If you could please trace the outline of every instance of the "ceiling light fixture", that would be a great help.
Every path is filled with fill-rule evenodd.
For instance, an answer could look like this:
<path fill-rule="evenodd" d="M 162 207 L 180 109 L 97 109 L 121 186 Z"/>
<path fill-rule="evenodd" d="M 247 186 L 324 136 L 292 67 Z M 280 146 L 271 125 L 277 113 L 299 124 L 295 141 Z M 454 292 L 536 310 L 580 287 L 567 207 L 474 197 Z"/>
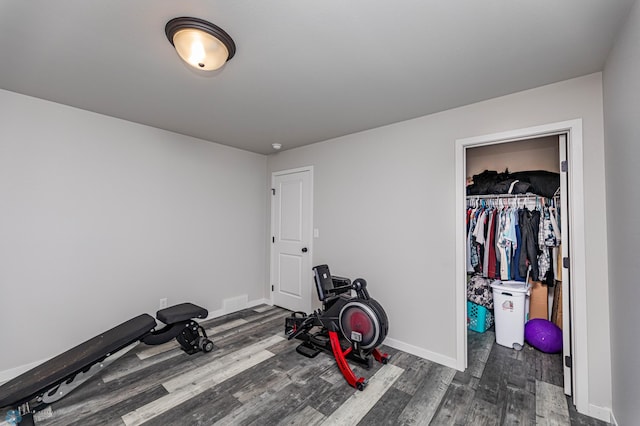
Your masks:
<path fill-rule="evenodd" d="M 280 150 L 282 147 L 283 146 L 279 143 L 272 143 L 272 148 L 275 150 Z"/>
<path fill-rule="evenodd" d="M 234 41 L 224 30 L 213 24 L 201 19 L 189 17 L 181 17 L 170 20 L 165 27 L 165 32 L 168 39 L 175 48 L 181 59 L 196 69 L 209 71 L 218 69 L 235 55 L 236 49 Z"/>

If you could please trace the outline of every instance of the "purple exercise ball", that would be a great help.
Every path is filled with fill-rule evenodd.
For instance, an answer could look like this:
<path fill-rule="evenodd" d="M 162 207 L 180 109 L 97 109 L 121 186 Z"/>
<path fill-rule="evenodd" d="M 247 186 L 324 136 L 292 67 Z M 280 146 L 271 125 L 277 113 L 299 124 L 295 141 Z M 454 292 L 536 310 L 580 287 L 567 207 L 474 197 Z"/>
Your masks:
<path fill-rule="evenodd" d="M 563 346 L 562 330 L 552 322 L 544 319 L 536 318 L 528 321 L 525 325 L 525 339 L 530 345 L 546 353 L 557 353 L 561 351 Z"/>

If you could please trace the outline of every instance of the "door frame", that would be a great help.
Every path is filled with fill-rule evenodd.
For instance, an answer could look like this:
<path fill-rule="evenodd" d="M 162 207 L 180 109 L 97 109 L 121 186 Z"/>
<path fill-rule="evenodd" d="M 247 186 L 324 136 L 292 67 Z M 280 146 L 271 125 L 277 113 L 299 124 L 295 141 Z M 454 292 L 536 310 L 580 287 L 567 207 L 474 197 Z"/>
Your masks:
<path fill-rule="evenodd" d="M 573 401 L 580 413 L 589 413 L 588 392 L 589 388 L 587 330 L 586 265 L 585 242 L 583 163 L 583 144 L 582 119 L 570 120 L 479 136 L 457 139 L 455 143 L 456 225 L 456 269 L 455 273 L 456 311 L 456 355 L 457 369 L 463 371 L 467 368 L 466 277 L 465 215 L 466 207 L 466 149 L 486 145 L 491 145 L 567 133 L 567 160 L 569 165 L 567 174 L 570 233 L 569 238 L 571 285 L 572 360 L 573 392 Z"/>
<path fill-rule="evenodd" d="M 558 135 L 558 142 L 560 166 L 560 194 L 567 194 L 560 197 L 560 216 L 561 222 L 567 224 L 560 228 L 561 237 L 561 241 L 568 241 L 568 237 L 571 233 L 569 215 L 569 199 L 571 195 L 569 193 L 568 178 L 567 133 Z M 558 267 L 562 274 L 561 286 L 562 302 L 562 312 L 571 312 L 570 295 L 572 288 L 572 278 L 568 266 L 558 262 Z M 573 332 L 572 319 L 571 315 L 563 315 L 562 322 L 562 329 L 570 332 L 563 332 L 562 337 L 563 357 L 566 357 L 565 348 L 569 348 L 569 356 L 573 357 L 572 352 L 574 345 L 572 336 Z M 564 393 L 572 396 L 575 385 L 572 364 L 564 362 L 563 369 Z M 559 251 L 560 258 L 570 258 L 569 244 L 562 244 Z"/>
<path fill-rule="evenodd" d="M 310 204 L 309 230 L 310 239 L 307 247 L 308 249 L 307 255 L 309 259 L 310 265 L 313 265 L 313 230 L 314 224 L 313 220 L 314 206 L 314 167 L 311 165 L 296 168 L 276 171 L 271 173 L 270 192 L 275 188 L 275 180 L 277 176 L 303 172 L 309 172 L 310 180 L 310 194 L 309 192 Z M 274 306 L 273 287 L 275 279 L 274 275 L 275 271 L 274 265 L 275 259 L 275 255 L 274 244 L 270 241 L 269 244 L 270 257 L 269 266 L 269 278 L 268 289 L 270 304 Z M 275 208 L 274 197 L 270 195 L 270 233 L 268 237 L 271 241 L 271 239 L 275 232 Z M 314 290 L 310 289 L 310 296 L 308 302 L 308 312 L 312 312 Z M 308 270 L 310 281 L 312 274 L 312 270 Z"/>

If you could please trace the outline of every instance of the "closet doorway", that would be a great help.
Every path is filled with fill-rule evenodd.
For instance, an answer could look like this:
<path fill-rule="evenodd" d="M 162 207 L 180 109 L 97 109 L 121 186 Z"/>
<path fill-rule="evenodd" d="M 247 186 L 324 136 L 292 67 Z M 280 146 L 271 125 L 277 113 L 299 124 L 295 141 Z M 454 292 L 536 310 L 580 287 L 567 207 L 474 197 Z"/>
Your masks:
<path fill-rule="evenodd" d="M 467 274 L 466 217 L 467 208 L 466 185 L 468 176 L 476 173 L 473 167 L 504 172 L 505 166 L 504 160 L 509 156 L 509 151 L 522 153 L 530 158 L 512 158 L 508 167 L 510 171 L 525 170 L 546 170 L 560 173 L 561 188 L 558 200 L 562 214 L 562 257 L 557 267 L 561 269 L 562 277 L 563 301 L 562 305 L 564 349 L 563 353 L 565 394 L 571 395 L 578 411 L 586 412 L 588 403 L 588 382 L 586 358 L 586 300 L 584 280 L 585 273 L 583 204 L 582 193 L 582 120 L 564 122 L 496 134 L 456 140 L 456 164 L 457 218 L 456 224 L 457 238 L 456 273 L 458 369 L 463 370 L 467 368 L 467 296 L 466 292 Z M 545 158 L 536 162 L 532 157 L 541 153 Z"/>

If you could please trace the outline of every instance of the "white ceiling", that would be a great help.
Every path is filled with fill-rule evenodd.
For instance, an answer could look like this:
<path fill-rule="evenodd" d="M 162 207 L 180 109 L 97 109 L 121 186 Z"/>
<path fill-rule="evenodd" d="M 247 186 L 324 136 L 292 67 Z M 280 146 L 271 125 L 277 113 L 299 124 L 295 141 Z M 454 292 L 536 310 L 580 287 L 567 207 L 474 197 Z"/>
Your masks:
<path fill-rule="evenodd" d="M 633 0 L 326 0 L 318 1 L 296 0 L 0 0 L 0 88 L 21 93 L 263 154 L 272 153 L 271 143 L 278 142 L 288 149 L 599 71 Z M 180 15 L 206 19 L 225 29 L 236 40 L 237 55 L 216 73 L 202 75 L 183 64 L 164 35 L 165 22 Z"/>

